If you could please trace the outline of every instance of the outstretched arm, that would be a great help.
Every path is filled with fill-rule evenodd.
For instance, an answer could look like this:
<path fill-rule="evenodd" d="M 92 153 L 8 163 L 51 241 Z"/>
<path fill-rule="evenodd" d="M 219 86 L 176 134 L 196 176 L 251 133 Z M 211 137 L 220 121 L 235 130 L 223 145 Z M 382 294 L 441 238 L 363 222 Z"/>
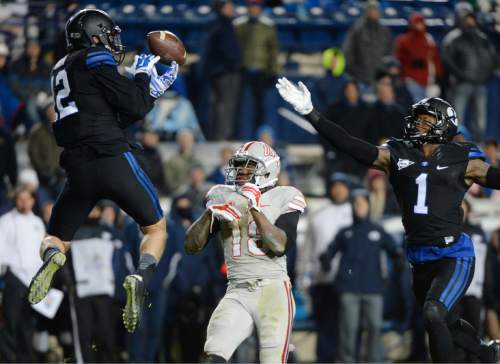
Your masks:
<path fill-rule="evenodd" d="M 492 166 L 480 159 L 474 159 L 469 161 L 466 172 L 465 179 L 467 184 L 470 185 L 473 183 L 476 183 L 482 186 L 489 188 L 500 190 L 500 169 Z"/>
<path fill-rule="evenodd" d="M 299 86 L 297 87 L 285 78 L 280 78 L 276 86 L 282 98 L 293 106 L 296 111 L 304 116 L 309 121 L 322 137 L 323 137 L 335 148 L 349 155 L 364 165 L 376 168 L 388 173 L 390 161 L 390 150 L 384 147 L 378 147 L 372 144 L 352 136 L 344 129 L 332 121 L 327 119 L 317 111 L 313 109 L 310 92 L 302 82 L 299 82 Z"/>

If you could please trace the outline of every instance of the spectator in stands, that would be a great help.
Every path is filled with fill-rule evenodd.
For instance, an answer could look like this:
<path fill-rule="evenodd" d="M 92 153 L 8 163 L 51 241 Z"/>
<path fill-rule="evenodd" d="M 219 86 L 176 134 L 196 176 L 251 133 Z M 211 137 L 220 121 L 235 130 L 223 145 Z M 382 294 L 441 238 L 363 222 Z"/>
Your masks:
<path fill-rule="evenodd" d="M 493 232 L 490 245 L 489 245 L 487 254 L 485 270 L 484 287 L 483 293 L 484 297 L 484 306 L 486 310 L 485 319 L 486 333 L 491 339 L 498 340 L 500 339 L 500 229 L 498 229 Z"/>
<path fill-rule="evenodd" d="M 173 156 L 163 164 L 163 172 L 168 192 L 171 193 L 175 192 L 180 186 L 189 180 L 190 173 L 193 166 L 201 164 L 194 155 L 194 138 L 192 132 L 188 130 L 182 130 L 177 135 L 178 153 Z"/>
<path fill-rule="evenodd" d="M 311 91 L 313 102 L 316 108 L 322 112 L 326 112 L 327 106 L 339 101 L 342 97 L 342 90 L 348 78 L 345 73 L 346 63 L 345 55 L 340 48 L 329 48 L 322 52 L 322 65 L 325 71 L 324 76 L 317 80 L 314 84 Z"/>
<path fill-rule="evenodd" d="M 318 265 L 320 255 L 325 252 L 329 245 L 335 238 L 339 230 L 352 224 L 352 210 L 349 201 L 349 191 L 352 181 L 345 173 L 334 173 L 331 177 L 328 192 L 329 203 L 311 216 L 309 222 L 309 231 L 310 247 L 308 269 L 313 280 L 313 284 L 311 288 L 311 295 L 313 307 L 313 317 L 318 329 L 316 356 L 316 362 L 333 362 L 336 358 L 337 334 L 337 293 L 334 286 L 334 281 L 338 259 L 332 263 L 333 269 L 328 273 L 323 272 Z"/>
<path fill-rule="evenodd" d="M 488 159 L 488 163 L 493 166 L 498 167 L 500 163 L 498 155 L 498 141 L 493 138 L 489 138 L 484 141 L 484 151 Z"/>
<path fill-rule="evenodd" d="M 9 132 L 4 128 L 0 126 L 0 215 L 1 215 L 10 209 L 11 205 L 7 198 L 8 191 L 16 186 L 18 175 L 17 176 L 18 171 L 16 155 L 14 142 Z M 10 187 L 6 183 L 6 178 L 10 183 Z"/>
<path fill-rule="evenodd" d="M 64 173 L 59 164 L 59 159 L 62 149 L 56 143 L 51 124 L 56 118 L 53 102 L 51 97 L 42 91 L 37 97 L 37 109 L 39 113 L 39 117 L 38 122 L 31 128 L 28 138 L 28 153 L 31 165 L 36 172 L 39 182 L 38 202 L 41 206 L 48 200 L 55 201 L 62 188 L 62 181 Z"/>
<path fill-rule="evenodd" d="M 396 97 L 396 102 L 401 108 L 401 109 L 406 111 L 413 103 L 413 97 L 409 91 L 406 85 L 401 78 L 401 64 L 393 55 L 383 57 L 381 67 L 376 75 L 376 80 L 380 79 L 387 75 L 391 78 L 392 84 Z"/>
<path fill-rule="evenodd" d="M 370 90 L 375 77 L 376 71 L 380 68 L 382 57 L 392 54 L 393 48 L 393 37 L 389 29 L 380 23 L 380 6 L 378 1 L 374 0 L 368 0 L 365 4 L 365 9 L 364 14 L 354 26 L 349 31 L 344 41 L 343 49 L 345 53 L 347 65 L 347 72 L 353 77 L 361 82 L 361 91 L 363 95 Z"/>
<path fill-rule="evenodd" d="M 322 270 L 328 272 L 331 268 L 331 260 L 338 252 L 342 253 L 336 281 L 337 290 L 340 294 L 339 320 L 339 353 L 338 357 L 340 362 L 349 363 L 362 361 L 358 344 L 358 332 L 361 322 L 365 321 L 367 332 L 367 352 L 366 362 L 383 362 L 383 350 L 380 338 L 381 336 L 383 313 L 383 298 L 384 282 L 388 276 L 387 267 L 381 263 L 381 254 L 383 250 L 395 259 L 400 260 L 401 253 L 390 235 L 386 233 L 384 229 L 370 221 L 368 194 L 366 190 L 357 189 L 352 192 L 353 223 L 339 231 L 325 253 L 320 256 Z"/>
<path fill-rule="evenodd" d="M 9 56 L 9 50 L 8 46 L 4 43 L 0 41 L 0 127 L 10 128 L 10 122 L 13 118 L 19 106 L 19 100 L 13 93 L 7 80 L 7 72 Z"/>
<path fill-rule="evenodd" d="M 179 196 L 176 200 L 176 208 L 172 207 L 172 213 L 171 218 L 174 223 L 169 231 L 169 238 L 167 248 L 167 254 L 172 254 L 168 275 L 164 281 L 168 296 L 168 305 L 164 323 L 165 330 L 162 345 L 165 350 L 165 362 L 171 362 L 175 361 L 193 363 L 200 362 L 203 351 L 203 344 L 209 318 L 218 301 L 223 295 L 225 288 L 225 282 L 222 268 L 223 258 L 218 252 L 219 246 L 217 241 L 210 241 L 198 255 L 186 255 L 184 248 L 185 234 L 188 226 L 187 221 L 193 221 L 200 216 L 203 210 L 195 208 L 187 202 L 191 200 L 185 196 Z M 177 350 L 177 360 L 173 360 L 171 354 L 175 346 Z"/>
<path fill-rule="evenodd" d="M 391 79 L 389 76 L 385 76 L 376 81 L 376 90 L 377 100 L 371 109 L 370 114 L 368 128 L 369 137 L 368 140 L 374 144 L 378 145 L 386 139 L 390 137 L 401 138 L 403 135 L 405 119 L 404 121 L 405 113 L 396 102 L 395 94 Z"/>
<path fill-rule="evenodd" d="M 32 213 L 35 200 L 31 192 L 25 188 L 19 188 L 15 194 L 15 208 L 0 218 L 0 264 L 8 267 L 5 279 L 5 285 L 2 304 L 4 313 L 5 326 L 0 331 L 0 352 L 7 356 L 3 358 L 5 362 L 18 362 L 25 363 L 34 361 L 33 352 L 33 339 L 36 316 L 31 306 L 26 298 L 30 281 L 42 264 L 38 252 L 39 243 L 45 234 L 45 230 L 42 220 Z"/>
<path fill-rule="evenodd" d="M 225 169 L 228 163 L 234 152 L 233 148 L 229 145 L 223 145 L 220 150 L 220 161 L 219 165 L 215 168 L 207 179 L 207 181 L 216 184 L 224 184 L 225 180 Z"/>
<path fill-rule="evenodd" d="M 49 80 L 50 74 L 50 67 L 45 61 L 42 56 L 40 43 L 35 39 L 29 39 L 26 41 L 25 52 L 22 57 L 13 63 L 10 70 L 9 83 L 11 88 L 15 95 L 21 99 L 26 104 L 27 118 L 24 125 L 29 129 L 34 123 L 38 121 L 38 113 L 36 105 L 36 96 L 39 92 L 43 91 L 50 94 L 50 84 Z"/>
<path fill-rule="evenodd" d="M 152 304 L 145 310 L 139 329 L 133 335 L 130 341 L 129 348 L 129 361 L 135 363 L 150 363 L 155 362 L 159 351 L 160 341 L 163 326 L 163 322 L 167 309 L 167 303 L 169 299 L 169 294 L 168 289 L 174 277 L 180 259 L 183 253 L 179 249 L 179 241 L 183 241 L 187 227 L 189 227 L 199 213 L 192 205 L 191 201 L 186 195 L 180 195 L 172 201 L 169 217 L 167 224 L 168 237 L 165 254 L 162 257 L 152 277 L 148 286 L 148 299 Z M 128 241 L 132 249 L 138 251 L 142 237 L 136 223 L 134 225 L 135 237 Z"/>
<path fill-rule="evenodd" d="M 474 140 L 479 141 L 483 138 L 487 125 L 487 95 L 486 82 L 492 77 L 495 64 L 496 49 L 485 33 L 479 28 L 476 16 L 473 12 L 468 12 L 459 16 L 459 26 L 446 35 L 442 43 L 442 52 L 443 64 L 449 76 L 449 86 L 448 93 L 450 102 L 455 108 L 459 120 L 464 123 L 468 105 L 471 105 L 471 117 L 469 129 L 472 133 Z"/>
<path fill-rule="evenodd" d="M 391 137 L 398 138 L 402 138 L 403 134 L 405 119 L 404 121 L 405 113 L 396 102 L 396 98 L 390 77 L 386 76 L 378 80 L 375 86 L 377 96 L 377 100 L 371 108 L 368 124 L 369 141 L 378 145 L 382 142 Z"/>
<path fill-rule="evenodd" d="M 191 132 L 198 141 L 204 141 L 205 138 L 202 132 L 192 104 L 187 98 L 175 90 L 168 89 L 156 102 L 152 110 L 146 115 L 145 120 L 146 128 L 153 130 L 159 134 L 161 139 L 166 140 L 173 140 L 178 133 L 183 130 L 190 130 Z"/>
<path fill-rule="evenodd" d="M 113 272 L 113 258 L 115 247 L 124 244 L 116 231 L 100 221 L 101 215 L 101 204 L 93 208 L 85 222 L 77 232 L 74 238 L 71 251 L 72 265 L 75 279 L 76 291 L 75 307 L 78 325 L 78 337 L 84 362 L 89 363 L 101 362 L 106 363 L 117 362 L 118 356 L 116 349 L 115 324 L 113 320 L 113 297 L 115 293 L 115 280 Z M 99 326 L 94 325 L 98 322 Z"/>
<path fill-rule="evenodd" d="M 396 41 L 396 56 L 402 66 L 401 75 L 413 97 L 414 103 L 426 97 L 434 97 L 439 96 L 439 88 L 436 84 L 441 77 L 442 70 L 438 47 L 431 34 L 427 32 L 423 15 L 419 13 L 413 13 L 409 19 L 409 31 L 399 35 Z"/>
<path fill-rule="evenodd" d="M 480 225 L 476 225 L 471 223 L 469 218 L 471 210 L 471 205 L 465 198 L 462 203 L 464 227 L 464 232 L 470 236 L 473 242 L 476 259 L 475 260 L 474 276 L 471 283 L 458 307 L 460 317 L 468 322 L 479 332 L 483 332 L 483 327 L 481 320 L 481 314 L 483 303 L 483 290 L 486 258 L 487 254 L 487 243 L 485 233 Z M 463 362 L 471 362 L 472 358 L 468 357 L 463 357 Z"/>
<path fill-rule="evenodd" d="M 239 92 L 241 85 L 241 68 L 242 60 L 240 47 L 232 20 L 234 13 L 234 5 L 231 0 L 214 0 L 212 4 L 213 9 L 216 14 L 216 19 L 211 25 L 208 31 L 208 35 L 203 47 L 202 66 L 203 76 L 209 81 L 211 90 L 209 111 L 208 128 L 210 135 L 206 136 L 211 140 L 228 140 L 234 137 Z"/>
<path fill-rule="evenodd" d="M 143 148 L 135 153 L 136 158 L 138 159 L 140 164 L 160 194 L 165 195 L 166 193 L 166 189 L 164 177 L 162 170 L 162 160 L 159 148 L 159 141 L 160 137 L 158 133 L 153 130 L 147 128 L 143 131 L 141 140 Z"/>
<path fill-rule="evenodd" d="M 386 216 L 396 215 L 400 212 L 397 201 L 392 189 L 389 186 L 385 173 L 374 169 L 369 169 L 367 176 L 368 188 L 369 192 L 370 210 L 370 217 L 373 222 L 381 219 Z"/>
<path fill-rule="evenodd" d="M 265 112 L 264 114 L 265 94 L 266 90 L 273 86 L 275 79 L 279 72 L 278 57 L 279 47 L 276 27 L 273 21 L 262 14 L 262 10 L 263 0 L 247 0 L 248 15 L 237 18 L 234 22 L 242 54 L 243 76 L 243 85 L 250 89 L 253 101 L 253 126 L 252 130 L 256 130 L 260 124 L 264 122 Z"/>
<path fill-rule="evenodd" d="M 325 116 L 339 124 L 350 133 L 354 136 L 364 140 L 368 138 L 369 109 L 361 98 L 358 85 L 354 80 L 348 80 L 344 85 L 341 99 L 333 104 L 329 104 L 326 109 Z M 359 183 L 364 179 L 367 169 L 353 158 L 342 152 L 337 150 L 333 150 L 330 145 L 322 140 L 324 150 L 326 174 L 329 176 L 336 172 L 343 172 L 356 177 Z"/>
<path fill-rule="evenodd" d="M 205 205 L 205 199 L 206 195 L 209 190 L 213 185 L 212 183 L 206 181 L 206 177 L 204 169 L 201 164 L 196 164 L 192 166 L 189 179 L 185 186 L 181 187 L 179 193 L 188 197 L 192 204 L 193 208 L 199 209 L 203 209 Z"/>

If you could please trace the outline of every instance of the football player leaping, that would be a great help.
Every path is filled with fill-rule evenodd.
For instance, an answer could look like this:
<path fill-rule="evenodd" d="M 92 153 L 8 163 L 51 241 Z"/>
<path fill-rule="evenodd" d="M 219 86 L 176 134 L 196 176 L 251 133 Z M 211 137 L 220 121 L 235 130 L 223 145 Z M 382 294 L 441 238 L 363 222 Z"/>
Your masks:
<path fill-rule="evenodd" d="M 271 147 L 262 142 L 253 141 L 243 144 L 233 155 L 226 170 L 226 185 L 215 185 L 207 194 L 205 212 L 188 230 L 185 245 L 186 252 L 193 255 L 203 248 L 212 235 L 218 233 L 223 243 L 225 258 L 228 268 L 228 287 L 225 295 L 216 308 L 209 322 L 204 350 L 210 362 L 227 362 L 241 342 L 251 334 L 255 325 L 258 331 L 260 347 L 260 363 L 286 363 L 295 307 L 287 274 L 285 250 L 287 245 L 295 242 L 299 216 L 306 206 L 302 192 L 292 187 L 275 187 L 280 170 L 280 158 Z"/>

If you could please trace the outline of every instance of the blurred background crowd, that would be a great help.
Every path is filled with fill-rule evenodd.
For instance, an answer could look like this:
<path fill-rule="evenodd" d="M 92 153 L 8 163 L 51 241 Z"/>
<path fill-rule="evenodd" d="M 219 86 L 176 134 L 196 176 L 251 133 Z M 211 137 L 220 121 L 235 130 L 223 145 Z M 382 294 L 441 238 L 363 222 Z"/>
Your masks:
<path fill-rule="evenodd" d="M 273 146 L 283 160 L 279 185 L 296 185 L 307 196 L 309 208 L 300 220 L 297 244 L 287 248 L 288 268 L 297 305 L 290 361 L 308 362 L 395 361 L 428 361 L 423 322 L 410 288 L 410 268 L 404 259 L 403 232 L 396 200 L 384 174 L 364 168 L 351 158 L 328 147 L 300 117 L 282 104 L 273 86 L 278 75 L 305 82 L 311 90 L 315 107 L 354 135 L 377 144 L 402 135 L 405 112 L 412 103 L 426 96 L 443 96 L 455 107 L 461 124 L 458 139 L 476 142 L 484 151 L 490 164 L 499 166 L 500 110 L 500 2 L 496 0 L 367 0 L 239 0 L 234 2 L 222 0 L 156 1 L 145 3 L 121 0 L 82 3 L 17 0 L 0 2 L 0 362 L 200 362 L 208 317 L 225 291 L 226 271 L 219 242 L 213 241 L 201 254 L 187 257 L 183 249 L 185 231 L 203 210 L 204 195 L 212 185 L 224 182 L 224 167 L 238 144 L 257 138 Z M 28 283 L 41 264 L 37 250 L 51 211 L 65 178 L 58 162 L 60 151 L 50 129 L 55 116 L 50 89 L 50 67 L 65 54 L 64 23 L 79 8 L 97 6 L 108 12 L 122 29 L 122 39 L 129 52 L 121 68 L 131 64 L 134 54 L 144 51 L 144 34 L 155 29 L 170 29 L 185 42 L 189 56 L 172 88 L 158 100 L 146 118 L 126 131 L 144 147 L 134 152 L 160 194 L 163 208 L 169 212 L 167 249 L 150 284 L 147 309 L 138 332 L 126 335 L 120 319 L 125 294 L 120 284 L 137 262 L 141 234 L 134 222 L 110 201 L 100 201 L 78 233 L 69 255 L 71 264 L 65 265 L 48 300 L 32 308 L 25 298 Z M 500 193 L 472 185 L 464 205 L 464 223 L 476 246 L 476 274 L 460 309 L 485 338 L 500 339 Z M 256 339 L 251 337 L 236 351 L 234 362 L 256 362 Z M 343 227 L 352 227 L 352 234 L 336 236 Z"/>

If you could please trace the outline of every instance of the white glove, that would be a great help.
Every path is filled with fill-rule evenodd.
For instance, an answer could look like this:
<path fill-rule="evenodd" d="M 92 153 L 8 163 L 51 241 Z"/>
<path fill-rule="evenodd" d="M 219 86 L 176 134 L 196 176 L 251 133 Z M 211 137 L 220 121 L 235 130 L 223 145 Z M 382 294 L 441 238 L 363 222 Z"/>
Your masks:
<path fill-rule="evenodd" d="M 212 205 L 207 208 L 212 212 L 212 217 L 220 221 L 232 222 L 233 221 L 239 221 L 241 218 L 241 213 L 235 208 L 228 204 L 218 204 L 216 205 Z"/>
<path fill-rule="evenodd" d="M 260 206 L 261 192 L 258 186 L 252 183 L 245 183 L 237 192 L 246 198 L 247 198 L 249 207 L 250 209 L 254 209 L 258 211 L 260 211 Z"/>
<path fill-rule="evenodd" d="M 160 57 L 159 56 L 155 56 L 148 54 L 143 54 L 134 56 L 134 63 L 129 67 L 125 67 L 125 71 L 135 76 L 136 74 L 141 73 L 145 73 L 149 76 L 152 76 L 153 72 L 155 72 L 155 64 L 159 61 Z"/>
<path fill-rule="evenodd" d="M 158 75 L 155 68 L 153 69 L 150 81 L 150 95 L 154 97 L 154 98 L 158 98 L 173 84 L 176 79 L 178 71 L 178 65 L 174 60 L 163 75 Z"/>
<path fill-rule="evenodd" d="M 297 112 L 303 115 L 306 115 L 313 111 L 313 106 L 311 100 L 311 95 L 309 91 L 305 85 L 301 82 L 298 83 L 298 87 L 296 86 L 284 77 L 277 79 L 276 87 L 281 97 L 286 101 L 292 105 Z"/>

